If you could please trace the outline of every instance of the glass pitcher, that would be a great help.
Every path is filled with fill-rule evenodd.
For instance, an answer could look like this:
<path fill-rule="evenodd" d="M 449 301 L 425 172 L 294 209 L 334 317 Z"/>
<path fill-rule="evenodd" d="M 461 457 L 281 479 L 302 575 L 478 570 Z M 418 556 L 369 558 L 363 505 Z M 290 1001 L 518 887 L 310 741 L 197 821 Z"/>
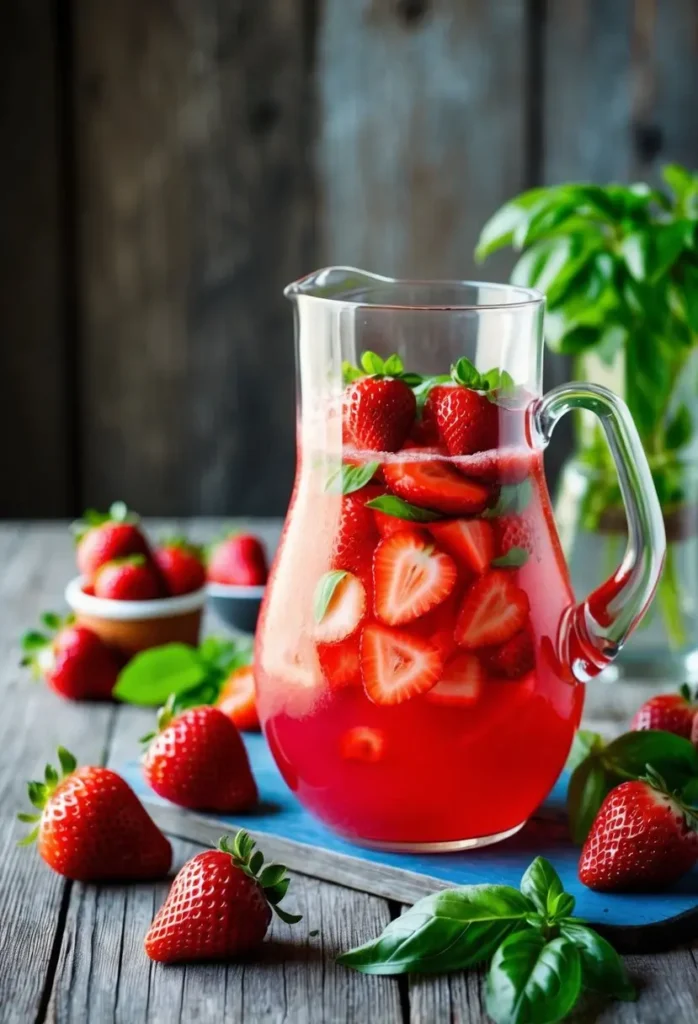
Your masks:
<path fill-rule="evenodd" d="M 663 521 L 644 451 L 625 404 L 604 388 L 578 383 L 560 386 L 541 398 L 544 298 L 532 289 L 476 282 L 414 282 L 389 279 L 349 268 L 324 268 L 286 288 L 295 305 L 298 395 L 298 459 L 294 491 L 258 625 L 255 657 L 259 711 L 268 744 L 287 783 L 304 805 L 330 827 L 354 842 L 383 849 L 449 851 L 489 844 L 514 834 L 549 793 L 566 759 L 582 710 L 585 683 L 610 663 L 642 616 L 657 585 L 666 549 Z M 612 578 L 579 604 L 573 596 L 551 509 L 541 461 L 555 424 L 564 413 L 580 406 L 598 415 L 615 459 L 629 524 L 628 550 Z"/>

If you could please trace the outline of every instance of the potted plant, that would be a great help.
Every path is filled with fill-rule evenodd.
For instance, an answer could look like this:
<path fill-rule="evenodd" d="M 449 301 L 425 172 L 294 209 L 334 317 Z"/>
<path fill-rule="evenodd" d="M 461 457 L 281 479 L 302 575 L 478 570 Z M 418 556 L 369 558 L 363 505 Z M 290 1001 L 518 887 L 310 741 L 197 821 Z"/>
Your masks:
<path fill-rule="evenodd" d="M 527 191 L 502 207 L 484 226 L 475 255 L 481 260 L 500 248 L 510 247 L 521 253 L 512 273 L 512 282 L 541 289 L 547 296 L 546 342 L 553 351 L 573 357 L 576 377 L 611 387 L 624 397 L 640 431 L 663 509 L 669 545 L 665 569 L 648 625 L 638 633 L 619 662 L 630 675 L 697 678 L 698 668 L 698 176 L 675 164 L 663 168 L 663 186 L 567 184 Z M 592 588 L 602 579 L 610 559 L 620 562 L 625 544 L 625 515 L 608 448 L 599 427 L 579 417 L 576 433 L 576 450 L 562 474 L 556 508 L 561 537 L 572 569 L 573 584 L 581 591 Z"/>

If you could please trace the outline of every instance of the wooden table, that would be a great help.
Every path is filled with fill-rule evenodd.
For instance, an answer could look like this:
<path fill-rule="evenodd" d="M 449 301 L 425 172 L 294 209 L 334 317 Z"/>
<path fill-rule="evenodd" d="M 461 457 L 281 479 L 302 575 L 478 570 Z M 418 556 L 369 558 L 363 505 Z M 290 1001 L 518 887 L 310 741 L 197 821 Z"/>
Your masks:
<path fill-rule="evenodd" d="M 143 936 L 169 885 L 89 886 L 64 881 L 41 862 L 35 851 L 16 847 L 24 827 L 14 820 L 17 809 L 26 809 L 25 780 L 39 777 L 60 742 L 85 762 L 119 764 L 137 750 L 137 739 L 152 722 L 152 713 L 127 707 L 69 704 L 58 699 L 19 668 L 19 635 L 37 622 L 39 611 L 62 608 L 63 587 L 74 570 L 72 545 L 63 524 L 0 525 L 0 818 L 0 1023 L 50 1020 L 78 1024 L 215 1021 L 325 1024 L 344 1021 L 380 1024 L 485 1021 L 481 970 L 431 980 L 367 977 L 335 966 L 335 954 L 373 936 L 402 909 L 397 904 L 297 874 L 287 903 L 303 914 L 303 922 L 292 929 L 275 919 L 267 942 L 254 961 L 223 966 L 163 967 L 149 963 L 142 950 Z M 662 955 L 627 957 L 628 968 L 642 990 L 638 1003 L 585 1008 L 576 1021 L 694 1024 L 698 1019 L 698 942 Z M 642 686 L 591 687 L 587 707 L 587 725 L 608 733 L 619 731 L 645 693 Z M 175 841 L 177 865 L 197 851 L 192 845 Z M 278 532 L 278 523 L 253 524 L 272 544 Z M 210 522 L 192 524 L 192 533 L 205 538 L 216 527 Z"/>

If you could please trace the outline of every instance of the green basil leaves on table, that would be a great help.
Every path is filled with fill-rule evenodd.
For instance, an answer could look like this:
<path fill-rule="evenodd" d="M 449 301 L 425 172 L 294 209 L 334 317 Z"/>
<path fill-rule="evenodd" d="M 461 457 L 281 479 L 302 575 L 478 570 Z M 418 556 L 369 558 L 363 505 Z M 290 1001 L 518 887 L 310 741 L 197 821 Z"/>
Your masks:
<path fill-rule="evenodd" d="M 578 758 L 570 779 L 567 796 L 567 806 L 572 838 L 577 843 L 583 843 L 606 795 L 619 783 L 644 777 L 649 765 L 663 777 L 670 789 L 685 792 L 687 786 L 694 785 L 698 774 L 698 751 L 689 740 L 661 730 L 629 731 L 606 745 L 595 733 L 584 733 L 578 751 L 583 754 L 581 743 L 587 746 L 587 754 Z"/>
<path fill-rule="evenodd" d="M 139 653 L 121 671 L 114 692 L 116 698 L 125 702 L 145 706 L 162 706 L 172 695 L 175 699 L 175 711 L 197 704 L 214 703 L 224 679 L 235 669 L 251 663 L 252 655 L 251 644 L 245 641 L 222 640 L 212 636 L 206 638 L 198 648 L 178 643 L 168 644 Z"/>
<path fill-rule="evenodd" d="M 571 916 L 575 899 L 565 891 L 554 867 L 540 856 L 533 861 L 522 878 L 520 891 L 504 885 L 474 885 L 445 890 L 425 897 L 387 926 L 379 937 L 339 956 L 338 962 L 367 974 L 440 973 L 465 969 L 490 961 L 486 991 L 487 1011 L 497 1024 L 551 1024 L 566 1017 L 585 990 L 620 999 L 632 999 L 636 996 L 621 959 L 606 940 Z"/>
<path fill-rule="evenodd" d="M 529 901 L 516 890 L 507 886 L 481 885 L 442 891 L 426 897 L 401 916 L 390 923 L 379 938 L 339 957 L 340 963 L 366 973 L 385 974 L 400 974 L 414 970 L 427 973 L 462 969 L 488 959 L 506 936 L 512 931 L 523 926 L 532 909 Z"/>

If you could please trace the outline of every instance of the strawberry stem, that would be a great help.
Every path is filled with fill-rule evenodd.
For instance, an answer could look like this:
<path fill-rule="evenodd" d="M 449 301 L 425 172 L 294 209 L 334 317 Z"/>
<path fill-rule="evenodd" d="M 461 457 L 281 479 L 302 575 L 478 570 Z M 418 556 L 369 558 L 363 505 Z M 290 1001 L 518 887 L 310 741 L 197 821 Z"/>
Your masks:
<path fill-rule="evenodd" d="M 303 916 L 289 913 L 278 905 L 286 894 L 290 883 L 285 866 L 272 863 L 265 865 L 263 853 L 255 849 L 256 843 L 245 830 L 239 830 L 234 838 L 225 835 L 219 840 L 218 849 L 231 856 L 233 863 L 259 885 L 272 909 L 280 919 L 289 924 L 297 923 Z"/>

